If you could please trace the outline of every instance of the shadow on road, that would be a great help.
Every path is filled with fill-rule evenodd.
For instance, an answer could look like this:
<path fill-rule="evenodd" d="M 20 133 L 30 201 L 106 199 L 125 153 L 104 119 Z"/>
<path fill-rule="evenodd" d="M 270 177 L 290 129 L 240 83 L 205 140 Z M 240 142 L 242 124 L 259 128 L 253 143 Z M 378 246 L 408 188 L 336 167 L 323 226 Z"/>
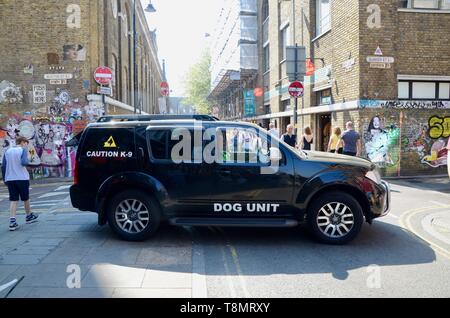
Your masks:
<path fill-rule="evenodd" d="M 368 267 L 372 265 L 385 266 L 414 265 L 432 263 L 436 258 L 435 252 L 423 241 L 401 227 L 377 221 L 373 226 L 365 225 L 361 234 L 354 242 L 345 246 L 336 246 L 322 245 L 313 241 L 305 228 L 287 230 L 277 229 L 226 229 L 218 234 L 214 234 L 206 229 L 201 229 L 202 243 L 206 245 L 205 255 L 209 257 L 214 253 L 219 258 L 218 246 L 220 242 L 225 249 L 230 254 L 227 244 L 236 250 L 237 260 L 245 275 L 301 274 L 330 273 L 337 279 L 344 280 L 348 277 L 350 270 Z M 215 266 L 207 275 L 226 275 L 222 266 Z"/>

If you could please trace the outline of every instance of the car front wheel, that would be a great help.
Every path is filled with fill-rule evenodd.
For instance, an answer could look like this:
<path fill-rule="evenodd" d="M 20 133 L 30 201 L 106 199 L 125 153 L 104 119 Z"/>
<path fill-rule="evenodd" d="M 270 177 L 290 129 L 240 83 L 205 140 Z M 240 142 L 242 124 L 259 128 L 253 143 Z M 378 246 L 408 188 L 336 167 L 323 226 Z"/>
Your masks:
<path fill-rule="evenodd" d="M 115 233 L 121 238 L 128 241 L 142 241 L 154 235 L 159 228 L 161 215 L 159 206 L 158 205 L 153 198 L 146 194 L 137 190 L 131 190 L 122 192 L 115 196 L 110 203 L 108 213 L 108 223 Z"/>
<path fill-rule="evenodd" d="M 342 192 L 333 192 L 321 196 L 311 204 L 308 214 L 308 226 L 311 232 L 318 241 L 328 244 L 341 245 L 346 244 L 355 239 L 361 230 L 364 221 L 364 217 L 362 209 L 358 201 L 352 196 Z"/>

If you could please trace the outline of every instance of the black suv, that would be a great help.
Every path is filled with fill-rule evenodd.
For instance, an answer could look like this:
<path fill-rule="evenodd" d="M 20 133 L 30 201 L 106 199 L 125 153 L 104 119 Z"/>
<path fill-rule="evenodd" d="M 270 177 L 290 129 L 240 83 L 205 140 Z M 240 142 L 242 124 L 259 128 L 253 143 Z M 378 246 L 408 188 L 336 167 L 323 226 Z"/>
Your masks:
<path fill-rule="evenodd" d="M 83 211 L 98 212 L 100 226 L 108 223 L 121 238 L 132 241 L 143 240 L 155 234 L 161 222 L 167 221 L 174 225 L 191 226 L 276 227 L 294 227 L 305 222 L 313 235 L 321 242 L 332 244 L 344 244 L 355 238 L 360 231 L 364 221 L 370 222 L 388 213 L 390 208 L 390 186 L 382 180 L 373 163 L 363 159 L 318 152 L 304 152 L 296 150 L 275 138 L 259 127 L 251 124 L 214 121 L 203 122 L 192 120 L 167 120 L 146 122 L 96 123 L 88 126 L 81 138 L 75 166 L 75 183 L 71 188 L 71 197 L 73 206 Z"/>

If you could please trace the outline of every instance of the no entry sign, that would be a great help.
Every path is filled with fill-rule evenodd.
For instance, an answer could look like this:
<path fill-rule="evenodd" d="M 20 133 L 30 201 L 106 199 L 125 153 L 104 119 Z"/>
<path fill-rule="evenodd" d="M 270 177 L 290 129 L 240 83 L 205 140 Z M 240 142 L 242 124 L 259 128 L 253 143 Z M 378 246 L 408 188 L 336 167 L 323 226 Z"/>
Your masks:
<path fill-rule="evenodd" d="M 302 83 L 297 81 L 295 82 L 294 82 L 290 85 L 288 90 L 290 95 L 295 98 L 298 98 L 303 96 L 304 94 L 304 87 Z"/>
<path fill-rule="evenodd" d="M 169 84 L 166 82 L 162 82 L 160 86 L 161 88 L 161 95 L 164 96 L 169 96 L 170 94 Z"/>
<path fill-rule="evenodd" d="M 113 70 L 107 67 L 99 67 L 95 70 L 94 77 L 96 82 L 101 85 L 109 85 L 111 82 L 113 78 Z"/>

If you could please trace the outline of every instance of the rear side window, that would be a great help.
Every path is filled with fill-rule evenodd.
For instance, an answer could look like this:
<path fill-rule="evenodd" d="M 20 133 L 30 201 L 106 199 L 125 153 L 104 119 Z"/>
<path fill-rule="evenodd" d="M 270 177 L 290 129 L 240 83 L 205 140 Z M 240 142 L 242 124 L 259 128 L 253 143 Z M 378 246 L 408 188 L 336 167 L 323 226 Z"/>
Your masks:
<path fill-rule="evenodd" d="M 172 161 L 177 158 L 172 158 L 172 152 L 175 146 L 180 144 L 180 140 L 174 139 L 172 137 L 173 129 L 153 129 L 148 131 L 148 141 L 150 149 L 151 156 L 153 160 Z M 194 147 L 194 131 L 189 128 L 190 138 L 190 147 L 186 150 L 184 147 L 181 151 L 175 155 L 179 158 L 190 158 L 184 161 L 190 162 L 194 162 L 194 158 L 201 157 L 203 146 L 201 143 L 198 147 Z M 188 153 L 184 153 L 185 149 Z"/>

